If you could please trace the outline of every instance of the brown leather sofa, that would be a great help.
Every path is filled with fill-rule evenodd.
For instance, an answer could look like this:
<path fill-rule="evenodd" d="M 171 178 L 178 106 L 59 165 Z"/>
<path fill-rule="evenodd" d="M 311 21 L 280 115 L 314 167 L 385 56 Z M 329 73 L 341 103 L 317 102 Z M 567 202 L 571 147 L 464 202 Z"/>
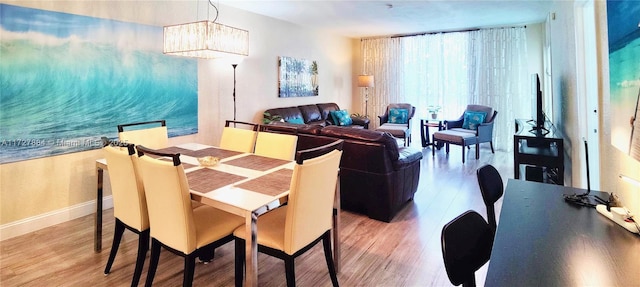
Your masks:
<path fill-rule="evenodd" d="M 371 130 L 346 128 L 332 125 L 314 130 L 318 134 L 309 134 L 304 130 L 298 130 L 298 140 L 297 149 L 301 150 L 319 146 L 333 141 L 337 138 L 344 140 L 342 157 L 340 165 L 340 182 L 341 204 L 342 209 L 365 214 L 374 219 L 389 222 L 404 206 L 407 202 L 412 200 L 418 186 L 420 171 L 420 161 L 423 156 L 420 150 L 409 147 L 398 147 L 396 140 L 390 134 Z"/>
<path fill-rule="evenodd" d="M 287 121 L 298 118 L 302 118 L 305 125 L 318 126 L 336 125 L 335 124 L 329 112 L 340 110 L 339 106 L 334 103 L 321 103 L 319 104 L 314 104 L 288 107 L 268 109 L 264 112 L 267 113 L 272 117 L 277 116 L 286 122 L 279 125 L 295 127 L 300 127 L 300 125 L 286 123 Z M 361 128 L 367 129 L 369 124 L 369 119 L 365 118 L 355 117 L 351 116 L 353 123 L 350 127 Z M 276 124 L 277 121 L 273 123 Z"/>

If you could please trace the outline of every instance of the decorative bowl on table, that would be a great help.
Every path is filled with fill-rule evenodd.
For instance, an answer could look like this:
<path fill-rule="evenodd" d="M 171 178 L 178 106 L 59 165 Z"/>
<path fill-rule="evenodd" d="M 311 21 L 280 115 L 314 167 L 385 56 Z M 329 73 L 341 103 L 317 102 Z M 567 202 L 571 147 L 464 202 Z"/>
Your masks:
<path fill-rule="evenodd" d="M 201 157 L 197 158 L 197 159 L 201 166 L 210 167 L 214 166 L 218 164 L 220 159 L 218 157 L 208 156 L 203 156 L 205 157 Z"/>

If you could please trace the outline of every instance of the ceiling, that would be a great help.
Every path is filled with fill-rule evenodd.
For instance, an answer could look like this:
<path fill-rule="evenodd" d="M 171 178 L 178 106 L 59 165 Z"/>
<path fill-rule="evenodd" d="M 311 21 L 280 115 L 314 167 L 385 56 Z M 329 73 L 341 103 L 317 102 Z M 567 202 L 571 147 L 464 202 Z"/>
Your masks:
<path fill-rule="evenodd" d="M 307 27 L 312 27 L 330 33 L 355 38 L 362 38 L 379 36 L 400 35 L 430 32 L 441 32 L 482 28 L 520 25 L 544 22 L 552 2 L 551 0 L 468 0 L 464 1 L 450 0 L 392 1 L 352 1 L 284 0 L 222 0 L 218 3 Z"/>

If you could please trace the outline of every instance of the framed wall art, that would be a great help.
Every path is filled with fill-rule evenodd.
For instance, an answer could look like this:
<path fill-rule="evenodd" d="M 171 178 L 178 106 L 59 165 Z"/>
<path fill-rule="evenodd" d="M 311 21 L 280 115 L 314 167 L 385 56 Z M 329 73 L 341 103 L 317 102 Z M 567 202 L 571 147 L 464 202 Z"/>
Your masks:
<path fill-rule="evenodd" d="M 278 83 L 279 97 L 283 98 L 296 97 L 318 96 L 318 69 L 317 62 L 308 60 L 292 58 L 293 57 L 279 57 L 278 64 L 279 78 Z"/>

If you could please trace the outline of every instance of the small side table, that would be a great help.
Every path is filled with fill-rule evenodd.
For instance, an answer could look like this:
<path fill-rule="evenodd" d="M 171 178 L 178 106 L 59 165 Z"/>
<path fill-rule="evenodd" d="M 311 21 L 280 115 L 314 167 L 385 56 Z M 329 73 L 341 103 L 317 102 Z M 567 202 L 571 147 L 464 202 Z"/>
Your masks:
<path fill-rule="evenodd" d="M 431 137 L 429 131 L 429 127 L 433 127 L 433 128 L 437 127 L 439 131 L 443 129 L 442 120 L 438 119 L 435 119 L 424 118 L 420 119 L 420 124 L 421 128 L 420 131 L 421 133 L 422 147 L 433 146 L 436 144 L 432 143 L 430 139 Z"/>

